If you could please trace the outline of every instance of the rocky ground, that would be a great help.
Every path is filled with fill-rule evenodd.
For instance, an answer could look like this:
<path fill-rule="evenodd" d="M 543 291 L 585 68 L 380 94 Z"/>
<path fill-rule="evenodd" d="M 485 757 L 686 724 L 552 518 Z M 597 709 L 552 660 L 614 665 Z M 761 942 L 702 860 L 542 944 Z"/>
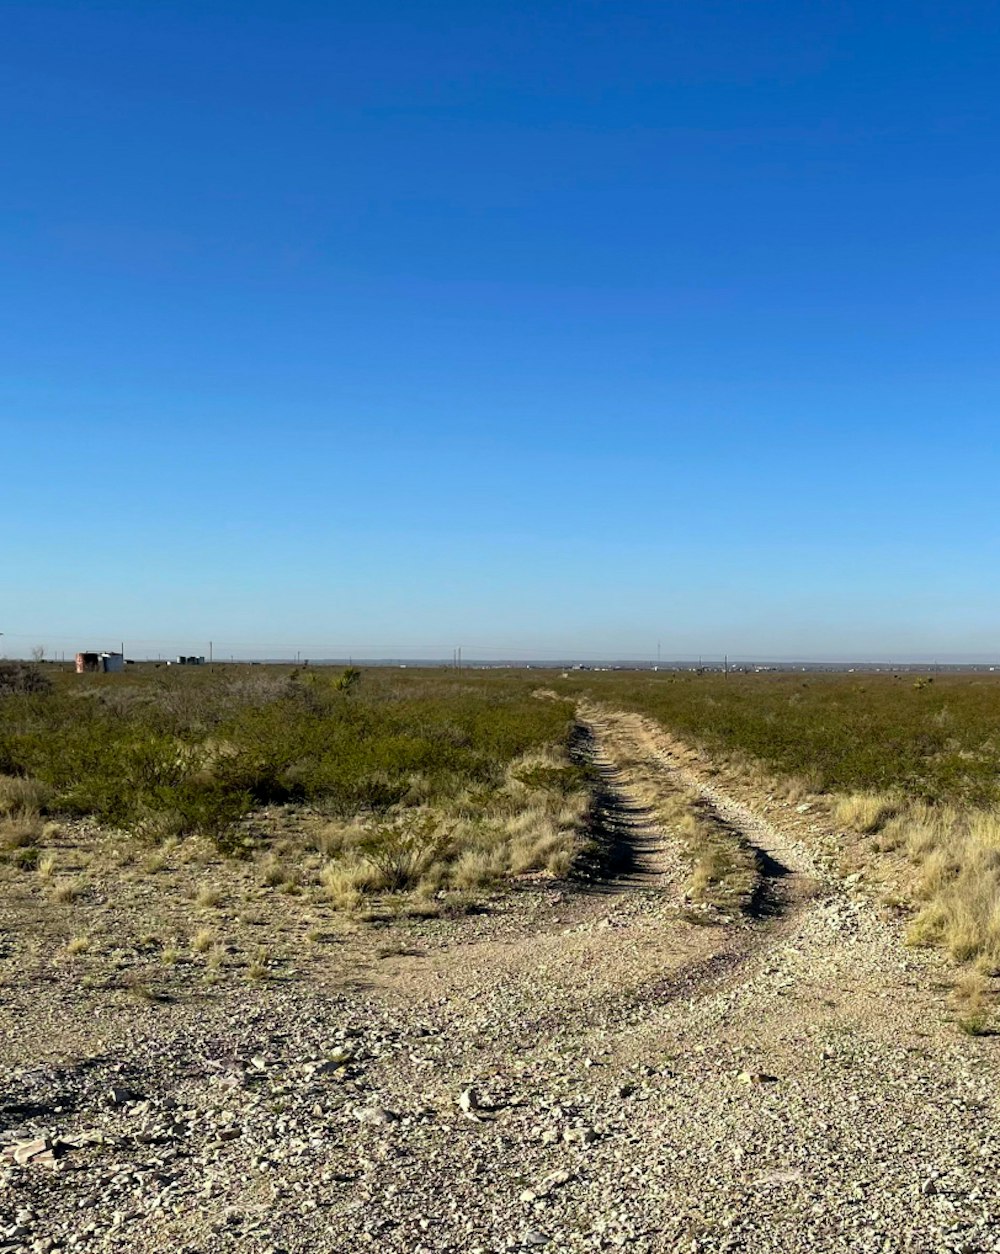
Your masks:
<path fill-rule="evenodd" d="M 774 799 L 683 750 L 645 720 L 590 709 L 605 785 L 603 835 L 635 856 L 616 877 L 562 884 L 531 882 L 491 901 L 484 912 L 457 919 L 380 918 L 351 928 L 339 926 L 300 963 L 284 961 L 262 978 L 209 981 L 195 962 L 172 965 L 165 992 L 101 977 L 96 965 L 47 962 L 29 934 L 24 905 L 0 906 L 4 940 L 0 1096 L 0 1254 L 42 1251 L 387 1251 L 793 1251 L 1000 1251 L 1000 1158 L 997 1037 L 962 1033 L 944 960 L 902 944 L 899 921 L 853 877 L 840 875 L 836 835 L 822 814 Z M 670 833 L 651 830 L 640 808 L 616 790 L 616 761 L 640 750 L 658 754 L 665 786 L 692 785 L 761 851 L 762 883 L 754 918 L 695 911 L 682 895 L 683 861 Z"/>

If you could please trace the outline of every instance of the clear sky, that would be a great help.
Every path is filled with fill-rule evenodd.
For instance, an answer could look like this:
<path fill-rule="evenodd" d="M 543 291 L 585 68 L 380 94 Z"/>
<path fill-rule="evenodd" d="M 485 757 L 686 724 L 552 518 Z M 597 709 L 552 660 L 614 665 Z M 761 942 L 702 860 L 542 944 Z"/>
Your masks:
<path fill-rule="evenodd" d="M 64 2 L 5 3 L 0 50 L 0 653 L 107 646 L 125 638 L 130 654 L 183 651 L 386 654 L 652 655 L 819 656 L 997 654 L 1000 649 L 1000 454 L 1000 9 L 989 3 L 508 0 Z"/>

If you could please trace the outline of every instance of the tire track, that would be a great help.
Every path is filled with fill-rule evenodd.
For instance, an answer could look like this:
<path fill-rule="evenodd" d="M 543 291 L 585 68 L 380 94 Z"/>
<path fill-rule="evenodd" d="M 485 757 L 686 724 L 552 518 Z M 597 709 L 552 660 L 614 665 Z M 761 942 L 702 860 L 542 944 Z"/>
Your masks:
<path fill-rule="evenodd" d="M 612 710 L 582 702 L 578 714 L 592 733 L 594 761 L 601 775 L 616 790 L 619 807 L 625 812 L 651 812 L 630 794 L 620 763 L 644 760 L 655 765 L 670 791 L 688 790 L 696 793 L 709 816 L 735 839 L 745 842 L 756 855 L 760 877 L 751 911 L 757 917 L 780 917 L 815 898 L 824 885 L 824 877 L 806 848 L 746 806 L 699 778 L 694 772 L 683 766 L 672 752 L 665 732 L 650 720 L 628 712 Z M 678 861 L 679 849 L 677 840 L 646 825 L 640 856 L 645 863 L 655 865 L 657 858 L 664 858 L 666 845 L 674 847 L 674 860 Z"/>

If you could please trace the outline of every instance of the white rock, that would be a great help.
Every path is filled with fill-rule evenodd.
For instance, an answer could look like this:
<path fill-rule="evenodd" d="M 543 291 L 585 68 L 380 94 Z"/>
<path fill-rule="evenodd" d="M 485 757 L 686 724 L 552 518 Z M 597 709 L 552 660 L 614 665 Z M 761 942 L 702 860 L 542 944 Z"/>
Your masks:
<path fill-rule="evenodd" d="M 474 1088 L 468 1087 L 461 1092 L 457 1100 L 457 1104 L 467 1118 L 477 1121 L 481 1121 L 481 1116 L 477 1113 L 481 1108 L 477 1094 Z"/>

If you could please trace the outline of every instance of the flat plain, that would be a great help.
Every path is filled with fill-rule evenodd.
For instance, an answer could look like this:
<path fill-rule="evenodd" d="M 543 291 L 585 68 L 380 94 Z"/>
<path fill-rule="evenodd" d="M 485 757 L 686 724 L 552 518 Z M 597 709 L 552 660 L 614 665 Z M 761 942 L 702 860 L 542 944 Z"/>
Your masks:
<path fill-rule="evenodd" d="M 1000 1250 L 995 1000 L 998 947 L 995 816 L 1000 688 L 987 677 L 834 677 L 412 672 L 227 667 L 90 676 L 9 666 L 0 703 L 0 975 L 0 1251 L 248 1251 L 755 1250 Z"/>

